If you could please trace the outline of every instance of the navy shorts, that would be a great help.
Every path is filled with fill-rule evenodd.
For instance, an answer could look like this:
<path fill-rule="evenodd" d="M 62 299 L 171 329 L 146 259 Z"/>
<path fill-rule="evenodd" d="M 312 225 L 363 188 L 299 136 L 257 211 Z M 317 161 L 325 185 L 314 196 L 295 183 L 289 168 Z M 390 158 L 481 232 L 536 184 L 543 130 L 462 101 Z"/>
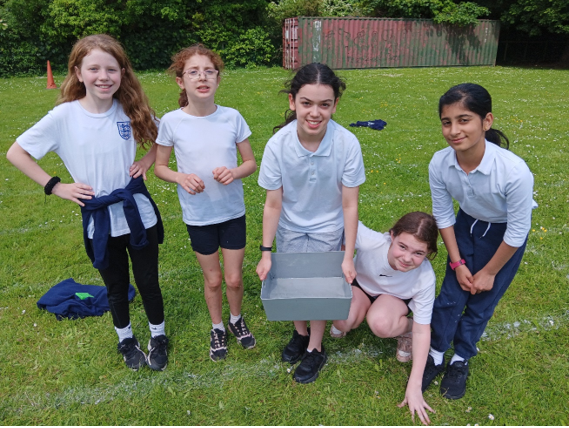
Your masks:
<path fill-rule="evenodd" d="M 376 301 L 375 300 L 382 294 L 376 296 L 372 296 L 367 293 L 361 286 L 357 281 L 358 280 L 354 279 L 351 285 L 360 289 L 368 298 L 372 304 Z M 411 311 L 409 307 L 409 302 L 413 299 L 404 299 L 406 300 L 402 300 L 407 306 L 408 307 L 408 311 L 407 315 L 408 315 L 412 312 Z"/>
<path fill-rule="evenodd" d="M 218 251 L 219 247 L 226 249 L 235 250 L 243 249 L 246 244 L 246 219 L 244 214 L 242 217 L 211 225 L 201 226 L 194 226 L 186 225 L 190 237 L 192 249 L 197 252 L 203 255 L 209 255 Z"/>

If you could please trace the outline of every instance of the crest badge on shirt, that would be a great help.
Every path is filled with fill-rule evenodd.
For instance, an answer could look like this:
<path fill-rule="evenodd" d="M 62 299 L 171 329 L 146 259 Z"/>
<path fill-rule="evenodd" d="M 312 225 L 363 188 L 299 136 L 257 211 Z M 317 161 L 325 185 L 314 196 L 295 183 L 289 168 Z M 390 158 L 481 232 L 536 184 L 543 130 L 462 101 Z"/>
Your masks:
<path fill-rule="evenodd" d="M 130 122 L 117 122 L 118 131 L 120 136 L 125 140 L 129 140 L 131 138 L 132 132 Z"/>

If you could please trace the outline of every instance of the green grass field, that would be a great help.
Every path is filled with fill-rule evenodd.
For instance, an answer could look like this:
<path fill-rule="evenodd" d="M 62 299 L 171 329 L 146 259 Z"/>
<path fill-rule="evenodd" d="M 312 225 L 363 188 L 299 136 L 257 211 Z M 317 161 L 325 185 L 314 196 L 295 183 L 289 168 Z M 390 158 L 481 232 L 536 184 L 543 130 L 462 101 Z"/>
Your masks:
<path fill-rule="evenodd" d="M 260 298 L 261 284 L 254 270 L 258 261 L 264 191 L 256 184 L 257 173 L 244 180 L 249 236 L 244 265 L 245 294 L 243 312 L 258 341 L 257 348 L 245 352 L 230 335 L 228 359 L 213 364 L 208 357 L 210 320 L 203 296 L 202 274 L 189 244 L 174 185 L 163 182 L 150 173 L 147 185 L 161 211 L 167 235 L 160 254 L 160 275 L 165 304 L 170 364 L 165 372 L 129 371 L 116 351 L 116 338 L 110 315 L 73 321 L 57 321 L 53 314 L 38 310 L 35 302 L 57 282 L 70 277 L 81 283 L 103 285 L 83 249 L 79 206 L 53 196 L 45 198 L 42 189 L 9 164 L 4 155 L 16 138 L 53 108 L 58 91 L 45 89 L 45 77 L 0 79 L 0 424 L 12 425 L 413 425 L 407 409 L 400 409 L 411 364 L 400 364 L 395 358 L 396 340 L 375 338 L 365 324 L 342 340 L 323 339 L 330 359 L 315 384 L 296 385 L 279 356 L 292 331 L 292 323 L 267 321 Z M 465 398 L 453 402 L 442 398 L 434 385 L 424 395 L 436 412 L 430 418 L 435 425 L 569 425 L 569 229 L 568 122 L 569 71 L 491 67 L 355 70 L 341 71 L 348 84 L 334 119 L 344 126 L 359 120 L 384 119 L 389 125 L 382 131 L 351 127 L 363 149 L 367 180 L 360 188 L 360 219 L 371 228 L 386 232 L 403 213 L 416 210 L 431 211 L 427 166 L 434 152 L 445 147 L 437 115 L 438 98 L 452 85 L 468 81 L 484 85 L 494 97 L 495 126 L 511 138 L 511 150 L 525 160 L 535 176 L 534 197 L 540 207 L 534 211 L 528 246 L 518 275 L 497 308 L 479 345 L 480 354 L 472 360 Z M 264 146 L 287 106 L 286 96 L 278 93 L 290 73 L 277 68 L 225 72 L 216 102 L 240 110 L 253 132 L 250 139 L 259 165 Z M 178 87 L 165 73 L 142 73 L 139 77 L 159 117 L 177 107 Z M 139 295 L 131 305 L 132 327 L 145 346 L 150 335 Z M 39 162 L 48 173 L 71 180 L 60 159 L 51 153 Z M 439 256 L 433 262 L 440 288 L 447 254 L 441 243 Z M 230 315 L 225 304 L 224 321 Z M 55 76 L 59 85 L 64 76 Z"/>

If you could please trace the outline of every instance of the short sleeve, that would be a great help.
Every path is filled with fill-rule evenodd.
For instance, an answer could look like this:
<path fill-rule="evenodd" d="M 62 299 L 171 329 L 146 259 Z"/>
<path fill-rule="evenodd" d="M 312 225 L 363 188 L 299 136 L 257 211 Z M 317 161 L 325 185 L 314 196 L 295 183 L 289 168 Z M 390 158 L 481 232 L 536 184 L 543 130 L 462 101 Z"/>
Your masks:
<path fill-rule="evenodd" d="M 57 114 L 52 110 L 38 122 L 22 134 L 16 140 L 21 147 L 33 157 L 38 160 L 42 158 L 48 153 L 52 151 L 56 152 L 59 147 L 58 137 L 60 136 Z"/>
<path fill-rule="evenodd" d="M 360 145 L 356 137 L 351 134 L 346 139 L 348 144 L 347 145 L 346 162 L 343 175 L 342 176 L 342 184 L 347 187 L 357 187 L 365 182 L 365 169 Z"/>
<path fill-rule="evenodd" d="M 277 154 L 275 152 L 278 148 L 277 144 L 272 144 L 270 139 L 265 148 L 261 164 L 258 180 L 259 186 L 267 190 L 276 190 L 283 186 L 281 166 L 279 162 Z"/>
<path fill-rule="evenodd" d="M 355 248 L 359 251 L 364 251 L 372 249 L 377 247 L 383 244 L 386 240 L 385 235 L 379 232 L 373 230 L 364 225 L 360 220 L 358 226 Z"/>
<path fill-rule="evenodd" d="M 246 140 L 252 133 L 248 125 L 243 117 L 240 113 L 235 110 L 236 112 L 236 143 L 240 143 Z"/>
<path fill-rule="evenodd" d="M 412 299 L 409 303 L 409 307 L 413 313 L 413 320 L 419 324 L 427 325 L 431 323 L 434 302 L 435 298 L 436 282 L 436 278 L 431 266 L 430 268 L 421 274 L 421 280 L 422 282 L 420 290 Z"/>
<path fill-rule="evenodd" d="M 156 141 L 158 145 L 172 147 L 174 144 L 172 128 L 172 121 L 168 115 L 165 115 L 160 122 L 158 129 L 158 135 Z"/>

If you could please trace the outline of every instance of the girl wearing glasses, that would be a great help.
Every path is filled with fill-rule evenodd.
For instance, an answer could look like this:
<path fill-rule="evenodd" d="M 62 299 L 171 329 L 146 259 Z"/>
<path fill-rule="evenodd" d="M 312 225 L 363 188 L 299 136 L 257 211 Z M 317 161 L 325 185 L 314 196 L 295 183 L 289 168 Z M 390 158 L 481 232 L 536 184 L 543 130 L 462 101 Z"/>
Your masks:
<path fill-rule="evenodd" d="M 219 56 L 199 43 L 176 53 L 169 69 L 181 90 L 179 101 L 180 109 L 168 113 L 162 118 L 157 141 L 158 147 L 155 168 L 155 175 L 166 181 L 178 184 L 178 193 L 183 215 L 195 254 L 204 274 L 204 294 L 212 322 L 210 337 L 210 358 L 214 361 L 225 359 L 227 354 L 227 334 L 222 318 L 222 277 L 226 284 L 226 294 L 230 309 L 228 328 L 245 349 L 254 348 L 256 340 L 247 327 L 241 313 L 243 293 L 242 268 L 246 238 L 245 206 L 241 179 L 250 175 L 256 171 L 257 166 L 248 138 L 252 133 L 239 111 L 215 104 L 214 99 L 224 64 Z M 169 161 L 173 147 L 177 163 L 177 172 L 169 168 Z M 220 247 L 223 255 L 224 275 L 221 269 L 218 251 Z M 238 166 L 237 151 L 243 162 Z"/>

